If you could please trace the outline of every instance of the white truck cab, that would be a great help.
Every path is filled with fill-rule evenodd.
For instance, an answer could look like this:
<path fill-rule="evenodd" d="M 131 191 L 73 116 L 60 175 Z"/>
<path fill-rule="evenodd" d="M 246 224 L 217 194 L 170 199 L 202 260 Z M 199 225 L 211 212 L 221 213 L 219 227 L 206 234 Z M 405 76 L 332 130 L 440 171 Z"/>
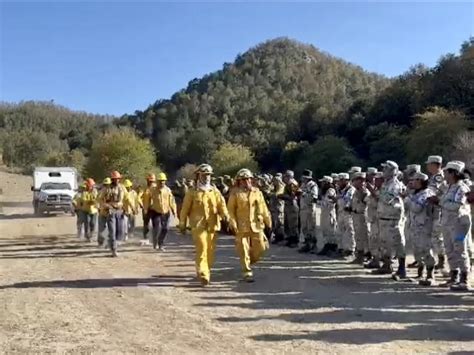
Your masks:
<path fill-rule="evenodd" d="M 33 185 L 31 189 L 33 192 L 33 205 L 35 214 L 40 215 L 47 213 L 60 211 L 73 213 L 72 201 L 78 189 L 78 174 L 76 168 L 66 167 L 38 167 L 34 169 L 33 178 Z"/>

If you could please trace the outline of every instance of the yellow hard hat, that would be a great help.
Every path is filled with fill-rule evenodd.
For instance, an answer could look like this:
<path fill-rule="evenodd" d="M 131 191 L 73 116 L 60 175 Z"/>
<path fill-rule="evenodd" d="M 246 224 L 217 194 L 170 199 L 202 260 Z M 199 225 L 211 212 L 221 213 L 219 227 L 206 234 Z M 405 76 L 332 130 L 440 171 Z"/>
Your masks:
<path fill-rule="evenodd" d="M 167 177 L 165 173 L 162 172 L 158 174 L 157 179 L 159 181 L 167 181 Z"/>
<path fill-rule="evenodd" d="M 123 184 L 124 186 L 128 188 L 128 187 L 132 187 L 133 185 L 132 181 L 128 179 L 126 179 Z"/>
<path fill-rule="evenodd" d="M 103 181 L 103 183 L 102 181 L 103 185 L 110 185 L 112 182 L 110 177 L 106 177 Z"/>

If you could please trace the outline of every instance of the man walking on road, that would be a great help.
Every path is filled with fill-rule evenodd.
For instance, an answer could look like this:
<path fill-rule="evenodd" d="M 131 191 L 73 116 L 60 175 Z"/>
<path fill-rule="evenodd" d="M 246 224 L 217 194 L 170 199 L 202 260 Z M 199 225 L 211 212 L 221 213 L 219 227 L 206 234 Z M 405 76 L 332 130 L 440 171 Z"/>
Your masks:
<path fill-rule="evenodd" d="M 248 282 L 253 282 L 253 272 L 251 266 L 259 261 L 263 254 L 268 248 L 268 241 L 265 236 L 264 232 L 265 228 L 271 228 L 271 217 L 264 199 L 263 195 L 260 190 L 252 185 L 253 174 L 247 169 L 241 169 L 237 174 L 236 178 L 238 185 L 236 189 L 231 193 L 228 204 L 228 208 L 230 219 L 230 227 L 235 233 L 236 240 L 235 240 L 237 252 L 239 256 L 244 280 Z"/>
<path fill-rule="evenodd" d="M 166 184 L 167 178 L 165 173 L 159 173 L 157 179 L 157 185 L 152 188 L 151 191 L 150 205 L 147 213 L 152 221 L 153 229 L 152 235 L 153 239 L 153 248 L 164 252 L 164 242 L 168 231 L 171 215 L 177 217 L 176 204 L 175 199 L 171 190 Z"/>

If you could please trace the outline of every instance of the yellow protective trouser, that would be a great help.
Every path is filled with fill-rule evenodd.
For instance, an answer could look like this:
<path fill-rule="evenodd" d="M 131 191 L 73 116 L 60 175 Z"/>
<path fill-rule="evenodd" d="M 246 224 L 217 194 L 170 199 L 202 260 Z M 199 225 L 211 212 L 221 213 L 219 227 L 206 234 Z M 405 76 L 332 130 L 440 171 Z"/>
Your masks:
<path fill-rule="evenodd" d="M 267 248 L 267 243 L 263 232 L 258 233 L 250 232 L 245 233 L 237 233 L 235 241 L 236 249 L 239 256 L 243 275 L 246 276 L 252 276 L 252 271 L 251 266 L 259 261 Z"/>
<path fill-rule="evenodd" d="M 193 242 L 194 240 L 196 254 L 195 259 L 196 270 L 198 278 L 201 278 L 210 281 L 210 270 L 213 265 L 215 257 L 215 252 L 217 240 L 216 233 L 205 230 L 199 229 L 193 229 L 192 232 Z"/>

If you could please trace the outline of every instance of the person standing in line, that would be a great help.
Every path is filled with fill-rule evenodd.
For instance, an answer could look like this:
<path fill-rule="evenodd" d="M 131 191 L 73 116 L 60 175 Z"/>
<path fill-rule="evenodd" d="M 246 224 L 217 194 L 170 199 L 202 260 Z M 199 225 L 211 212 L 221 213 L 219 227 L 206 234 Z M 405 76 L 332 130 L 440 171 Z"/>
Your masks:
<path fill-rule="evenodd" d="M 273 178 L 272 183 L 273 183 L 273 187 L 270 199 L 270 210 L 272 218 L 272 244 L 277 244 L 284 241 L 285 236 L 284 227 L 284 217 L 285 201 L 279 197 L 284 194 L 285 186 L 283 182 L 281 173 L 277 173 Z"/>
<path fill-rule="evenodd" d="M 439 270 L 443 276 L 448 276 L 445 266 L 446 254 L 443 238 L 443 233 L 441 223 L 441 207 L 438 205 L 433 205 L 432 222 L 432 244 L 434 253 L 438 256 L 438 262 L 435 266 L 435 270 Z M 428 186 L 437 197 L 439 198 L 446 192 L 447 188 L 442 167 L 443 160 L 441 156 L 433 155 L 428 157 L 426 163 L 426 167 L 429 177 Z"/>
<path fill-rule="evenodd" d="M 377 207 L 379 198 L 380 190 L 384 181 L 382 172 L 375 171 L 373 181 L 370 177 L 367 179 L 366 186 L 371 194 L 368 205 L 368 217 L 370 225 L 369 238 L 369 248 L 372 258 L 369 263 L 365 264 L 364 266 L 369 269 L 379 269 L 381 266 L 382 254 L 381 256 L 382 244 L 380 236 L 379 223 L 377 211 Z"/>
<path fill-rule="evenodd" d="M 341 173 L 339 176 L 339 183 L 338 181 L 339 193 L 337 202 L 338 210 L 337 208 L 338 216 L 337 224 L 338 228 L 338 245 L 341 256 L 346 257 L 352 257 L 355 249 L 355 235 L 353 221 L 351 211 L 352 213 L 352 201 L 355 189 L 350 182 L 350 177 L 348 173 Z"/>
<path fill-rule="evenodd" d="M 329 176 L 325 176 L 320 180 L 321 184 L 321 197 L 322 195 L 321 204 L 321 229 L 324 245 L 321 251 L 316 255 L 321 256 L 332 256 L 337 252 L 338 246 L 336 238 L 337 222 L 336 208 L 337 196 L 335 188 L 333 186 L 333 178 Z"/>
<path fill-rule="evenodd" d="M 355 189 L 351 206 L 355 240 L 356 246 L 356 254 L 353 263 L 363 265 L 365 255 L 369 250 L 369 235 L 368 210 L 368 205 L 370 197 L 370 192 L 365 186 L 366 173 L 362 172 L 353 173 L 352 184 Z"/>
<path fill-rule="evenodd" d="M 82 196 L 87 187 L 86 183 L 84 181 L 79 187 L 78 191 L 75 195 L 72 201 L 72 203 L 76 216 L 76 234 L 78 239 L 80 239 L 81 238 L 83 229 L 85 230 L 84 225 L 84 215 L 82 207 Z"/>
<path fill-rule="evenodd" d="M 392 274 L 392 266 L 391 261 L 394 253 L 399 263 L 397 272 L 391 276 L 395 280 L 406 279 L 406 261 L 405 239 L 403 227 L 404 209 L 403 197 L 405 193 L 405 187 L 399 179 L 399 165 L 392 161 L 386 161 L 382 166 L 383 168 L 384 182 L 380 190 L 378 203 L 379 229 L 382 242 L 383 256 L 383 264 L 381 268 L 373 271 L 377 274 Z"/>
<path fill-rule="evenodd" d="M 441 215 L 441 221 L 446 251 L 450 268 L 450 280 L 441 286 L 448 286 L 454 291 L 470 291 L 470 262 L 468 254 L 468 238 L 471 227 L 471 212 L 467 197 L 470 191 L 469 187 L 463 182 L 463 171 L 465 164 L 460 161 L 449 161 L 444 169 L 446 180 L 448 186 L 447 190 L 440 199 L 436 195 L 430 198 L 431 203 L 440 205 L 442 210 Z"/>
<path fill-rule="evenodd" d="M 300 190 L 297 182 L 294 178 L 294 172 L 288 169 L 283 178 L 285 185 L 284 193 L 278 196 L 279 198 L 285 201 L 284 216 L 284 226 L 286 242 L 286 246 L 292 248 L 297 247 L 299 240 L 299 203 L 298 199 Z"/>
<path fill-rule="evenodd" d="M 431 239 L 432 231 L 432 216 L 433 210 L 432 206 L 429 202 L 429 198 L 435 194 L 428 188 L 428 175 L 421 173 L 416 173 L 411 177 L 412 181 L 413 192 L 407 198 L 407 206 L 410 211 L 410 227 L 409 231 L 414 248 L 414 255 L 417 262 L 418 268 L 417 278 L 419 279 L 419 284 L 425 286 L 431 286 L 435 283 L 434 272 L 435 260 L 433 256 Z M 426 279 L 423 279 L 423 273 L 426 266 L 427 275 Z"/>
<path fill-rule="evenodd" d="M 300 214 L 301 228 L 304 239 L 304 243 L 299 252 L 304 254 L 317 249 L 317 242 L 316 209 L 316 205 L 318 198 L 318 187 L 316 183 L 313 179 L 311 170 L 305 170 L 302 176 L 302 180 L 300 200 Z"/>

